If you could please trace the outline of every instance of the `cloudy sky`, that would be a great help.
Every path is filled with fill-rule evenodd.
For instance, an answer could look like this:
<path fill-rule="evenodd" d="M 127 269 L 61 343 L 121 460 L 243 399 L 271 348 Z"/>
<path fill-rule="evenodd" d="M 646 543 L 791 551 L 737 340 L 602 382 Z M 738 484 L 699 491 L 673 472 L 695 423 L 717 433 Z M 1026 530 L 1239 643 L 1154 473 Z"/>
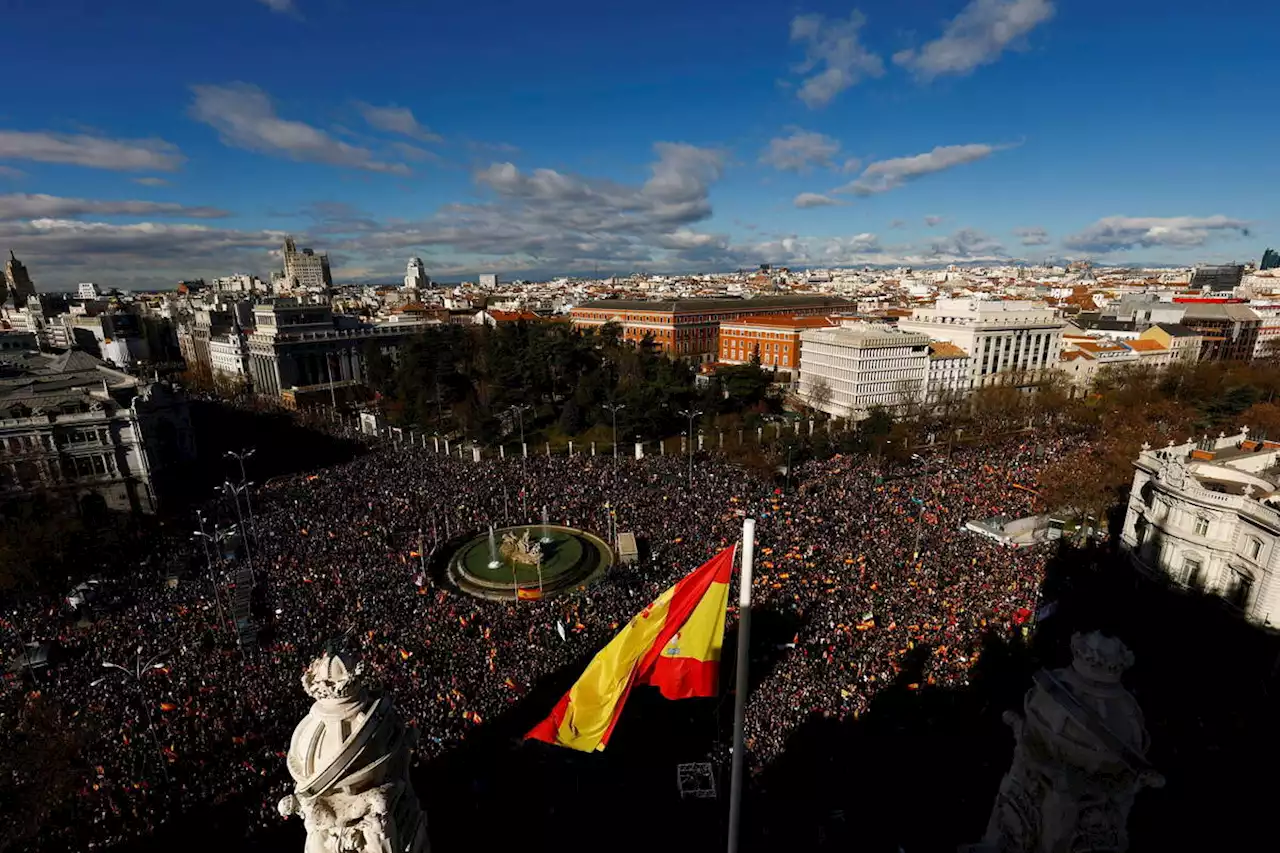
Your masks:
<path fill-rule="evenodd" d="M 1092 258 L 1102 262 L 1185 263 L 1257 259 L 1267 244 L 1280 244 L 1272 190 L 1280 176 L 1273 105 L 1280 55 L 1250 41 L 1252 34 L 1280 32 L 1280 7 L 1270 4 L 1075 0 L 925 0 L 868 3 L 651 0 L 642 4 L 571 0 L 430 4 L 406 0 L 115 0 L 10 4 L 4 14 L 8 76 L 0 108 L 0 249 L 17 251 L 44 289 L 62 289 L 84 280 L 126 288 L 170 285 L 178 279 L 274 269 L 284 233 L 331 254 L 339 281 L 392 280 L 415 254 L 443 281 L 491 270 L 509 278 L 577 272 L 698 271 L 771 263 L 793 265 L 931 264 L 988 259 Z"/>

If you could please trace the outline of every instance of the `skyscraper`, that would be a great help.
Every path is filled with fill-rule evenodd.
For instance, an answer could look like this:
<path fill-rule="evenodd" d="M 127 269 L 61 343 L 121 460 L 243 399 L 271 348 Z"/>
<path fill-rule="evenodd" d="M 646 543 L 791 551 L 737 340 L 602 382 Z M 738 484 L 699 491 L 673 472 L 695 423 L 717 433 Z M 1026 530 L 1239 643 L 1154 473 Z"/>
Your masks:
<path fill-rule="evenodd" d="M 425 271 L 423 261 L 417 257 L 412 257 L 408 263 L 403 286 L 406 289 L 412 289 L 421 290 L 430 287 L 430 280 Z"/>
<path fill-rule="evenodd" d="M 1280 252 L 1268 247 L 1263 254 L 1259 270 L 1266 270 L 1280 268 Z"/>
<path fill-rule="evenodd" d="M 328 257 L 323 253 L 317 255 L 311 248 L 298 249 L 293 238 L 290 236 L 285 239 L 283 254 L 285 278 L 298 287 L 311 290 L 327 290 L 332 288 L 332 281 Z"/>
<path fill-rule="evenodd" d="M 8 280 L 9 293 L 13 298 L 15 304 L 21 305 L 25 304 L 27 298 L 35 295 L 35 287 L 24 264 L 17 260 L 11 249 L 10 259 L 6 264 L 5 274 Z"/>

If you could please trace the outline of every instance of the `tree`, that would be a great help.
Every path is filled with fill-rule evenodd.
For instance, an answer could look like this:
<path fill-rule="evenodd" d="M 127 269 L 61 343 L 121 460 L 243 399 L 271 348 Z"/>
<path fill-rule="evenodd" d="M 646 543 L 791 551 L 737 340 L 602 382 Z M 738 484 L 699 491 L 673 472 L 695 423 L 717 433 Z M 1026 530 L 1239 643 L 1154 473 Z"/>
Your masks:
<path fill-rule="evenodd" d="M 826 412 L 831 401 L 833 392 L 828 382 L 823 378 L 818 378 L 809 385 L 806 403 L 813 411 Z"/>

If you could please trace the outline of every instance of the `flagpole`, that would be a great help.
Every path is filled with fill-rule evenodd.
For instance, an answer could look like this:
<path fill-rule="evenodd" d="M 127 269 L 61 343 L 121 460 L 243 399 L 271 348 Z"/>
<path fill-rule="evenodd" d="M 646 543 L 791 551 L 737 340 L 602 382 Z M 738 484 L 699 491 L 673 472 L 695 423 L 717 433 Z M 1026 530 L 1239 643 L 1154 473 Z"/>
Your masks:
<path fill-rule="evenodd" d="M 746 518 L 743 525 L 741 566 L 740 571 L 739 606 L 732 759 L 728 847 L 728 853 L 737 853 L 739 844 L 742 797 L 743 772 L 745 756 L 744 737 L 745 714 L 748 689 L 749 647 L 752 576 L 754 551 L 755 519 Z"/>

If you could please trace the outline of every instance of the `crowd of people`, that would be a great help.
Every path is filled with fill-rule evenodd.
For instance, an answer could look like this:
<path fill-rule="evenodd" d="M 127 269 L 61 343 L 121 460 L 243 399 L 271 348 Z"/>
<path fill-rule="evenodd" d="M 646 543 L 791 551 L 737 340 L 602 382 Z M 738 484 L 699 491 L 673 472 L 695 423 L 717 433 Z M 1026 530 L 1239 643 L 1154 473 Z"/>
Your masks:
<path fill-rule="evenodd" d="M 291 787 L 283 759 L 292 729 L 307 710 L 298 675 L 327 642 L 339 637 L 359 652 L 406 719 L 421 730 L 420 759 L 442 754 L 518 702 L 543 679 L 599 647 L 667 586 L 740 536 L 743 517 L 757 518 L 755 607 L 796 628 L 791 637 L 759 636 L 752 649 L 772 661 L 748 705 L 747 740 L 751 765 L 759 769 L 785 750 L 790 733 L 812 712 L 846 719 L 865 712 L 878 690 L 894 681 L 912 649 L 929 648 L 919 686 L 964 684 L 986 632 L 1024 630 L 1035 612 L 1047 554 L 1043 548 L 1011 549 L 963 530 L 968 520 L 1032 514 L 1037 473 L 1066 443 L 1040 438 L 892 464 L 860 456 L 805 463 L 792 473 L 790 491 L 772 477 L 731 464 L 714 452 L 697 457 L 690 484 L 684 457 L 544 456 L 475 462 L 436 455 L 430 448 L 378 447 L 346 464 L 267 482 L 248 497 L 249 547 L 209 569 L 203 546 L 185 526 L 155 540 L 148 565 L 134 570 L 131 595 L 117 608 L 71 620 L 57 600 L 28 601 L 5 608 L 0 636 L 11 662 L 22 639 L 58 640 L 63 653 L 36 685 L 17 676 L 6 678 L 0 714 L 13 721 L 27 702 L 58 701 L 83 729 L 83 775 L 62 819 L 31 840 L 31 850 L 107 849 L 225 797 L 247 798 L 252 827 L 276 824 L 275 802 Z M 639 564 L 617 567 L 587 589 L 544 601 L 484 602 L 454 591 L 429 570 L 451 540 L 496 526 L 534 521 L 546 505 L 552 522 L 603 533 L 614 511 L 618 531 L 634 531 L 647 547 Z M 252 560 L 263 622 L 259 647 L 241 651 L 226 617 L 232 568 Z M 206 512 L 233 519 L 228 497 Z M 160 578 L 180 570 L 176 586 Z"/>

